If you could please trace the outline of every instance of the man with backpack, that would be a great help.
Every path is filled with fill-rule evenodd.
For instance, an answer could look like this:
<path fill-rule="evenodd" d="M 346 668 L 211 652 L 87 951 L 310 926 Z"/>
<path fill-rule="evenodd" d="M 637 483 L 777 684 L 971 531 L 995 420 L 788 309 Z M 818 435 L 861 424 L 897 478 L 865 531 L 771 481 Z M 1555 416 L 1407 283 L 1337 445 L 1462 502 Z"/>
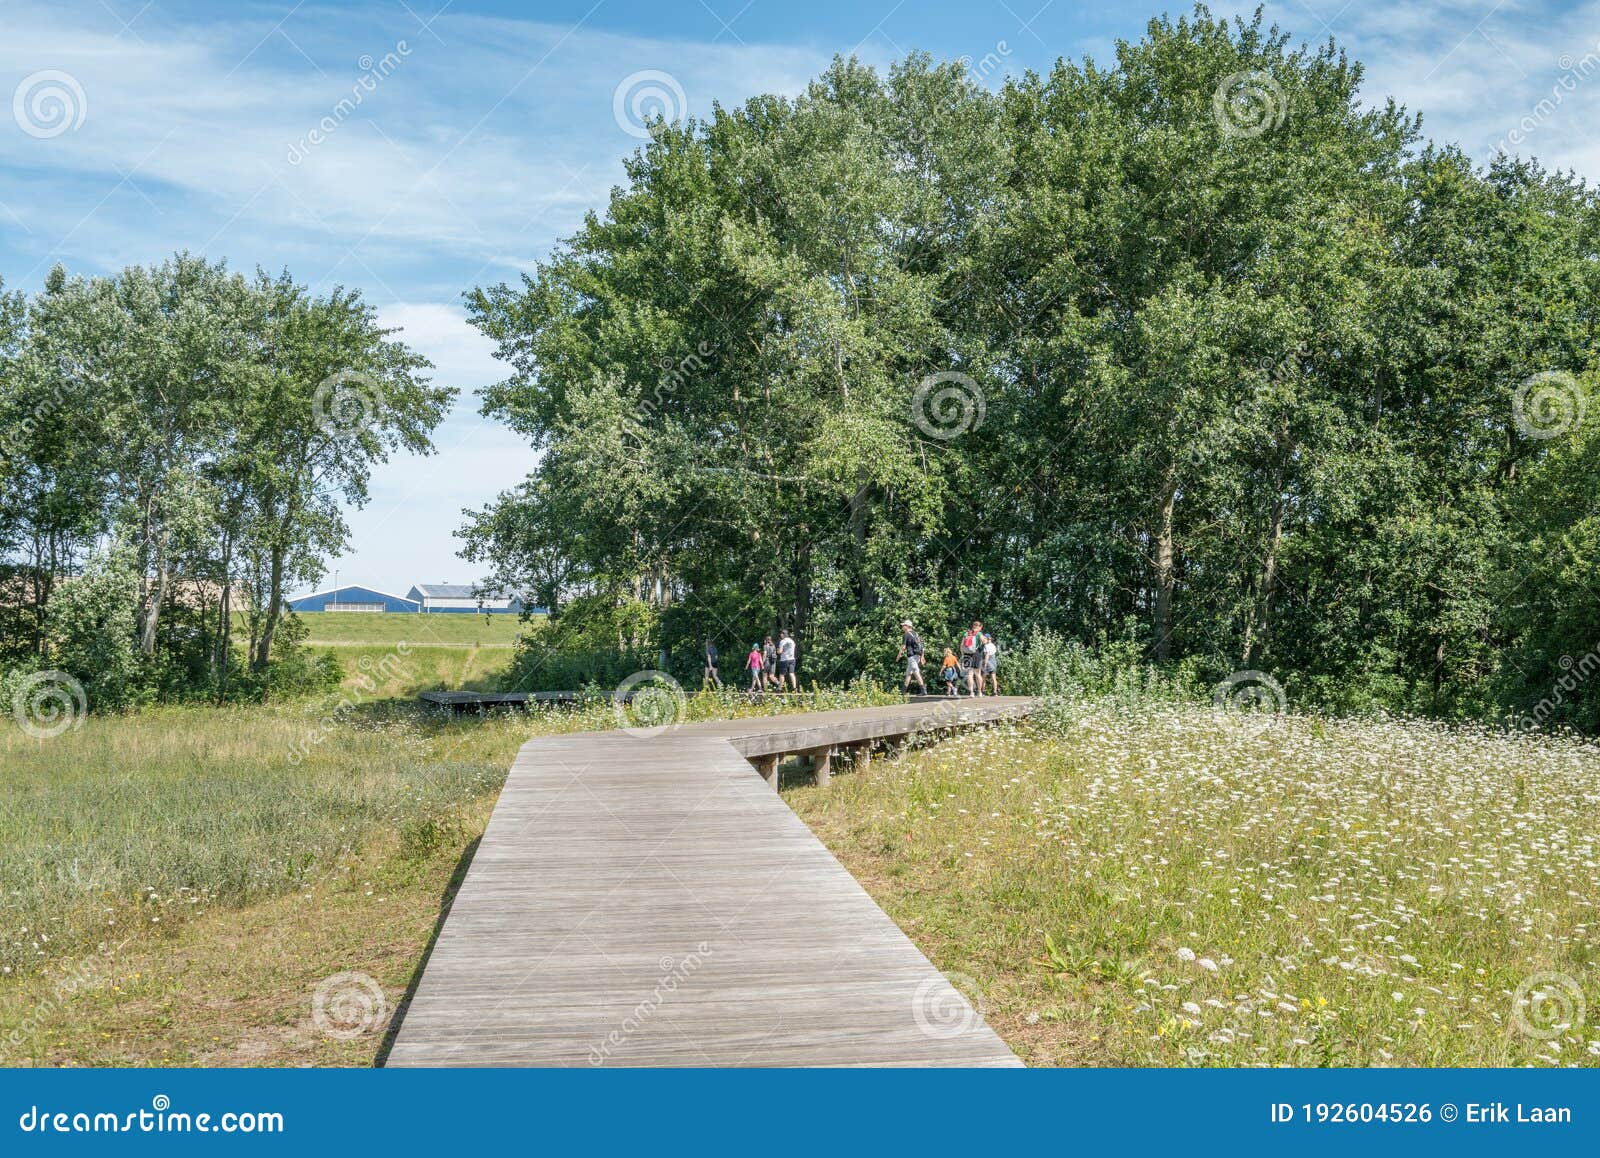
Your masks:
<path fill-rule="evenodd" d="M 983 695 L 983 678 L 980 668 L 983 651 L 987 638 L 984 634 L 982 620 L 975 620 L 960 642 L 960 663 L 969 696 Z"/>
<path fill-rule="evenodd" d="M 902 644 L 896 659 L 905 659 L 905 669 L 903 689 L 908 695 L 913 681 L 919 686 L 920 694 L 927 695 L 925 683 L 921 671 L 924 654 L 924 645 L 909 619 L 901 622 L 900 626 L 903 633 Z"/>

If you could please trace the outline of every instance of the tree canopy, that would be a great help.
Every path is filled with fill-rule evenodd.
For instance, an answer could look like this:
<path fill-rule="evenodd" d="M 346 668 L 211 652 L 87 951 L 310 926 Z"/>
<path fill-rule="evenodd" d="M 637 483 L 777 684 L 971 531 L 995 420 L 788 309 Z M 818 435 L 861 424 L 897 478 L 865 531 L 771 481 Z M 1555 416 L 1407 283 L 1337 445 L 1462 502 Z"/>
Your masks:
<path fill-rule="evenodd" d="M 1226 22 L 1199 8 L 1191 17 L 1158 19 L 1107 63 L 1065 61 L 988 91 L 957 65 L 914 54 L 883 73 L 841 58 L 794 99 L 763 95 L 697 123 L 657 124 L 607 205 L 521 283 L 473 290 L 471 316 L 511 368 L 484 406 L 543 452 L 527 483 L 469 518 L 466 549 L 558 611 L 550 637 L 615 639 L 687 658 L 706 635 L 733 646 L 782 625 L 795 633 L 812 677 L 886 670 L 893 623 L 909 615 L 936 638 L 977 614 L 1012 642 L 1037 627 L 1095 644 L 1135 641 L 1153 662 L 1185 662 L 1214 678 L 1245 668 L 1275 672 L 1296 696 L 1338 706 L 1476 713 L 1546 698 L 1562 659 L 1594 648 L 1592 518 L 1597 481 L 1592 464 L 1600 206 L 1582 180 L 1510 158 L 1480 168 L 1456 147 L 1426 142 L 1418 116 L 1361 99 L 1362 68 L 1333 43 L 1300 47 L 1261 20 Z M 1574 697 L 1556 715 L 1600 724 L 1600 691 Z"/>
<path fill-rule="evenodd" d="M 286 676 L 273 660 L 296 657 L 277 645 L 288 585 L 317 580 L 325 558 L 346 546 L 345 508 L 365 502 L 371 467 L 399 450 L 423 454 L 455 391 L 427 383 L 428 362 L 379 326 L 361 295 L 341 289 L 317 297 L 286 275 L 248 277 L 201 258 L 181 253 L 158 267 L 130 267 L 111 277 L 71 277 L 58 266 L 37 295 L 0 297 L 0 667 L 60 669 L 89 688 L 91 702 L 114 705 L 148 697 L 259 691 Z M 245 635 L 243 655 L 235 659 L 235 628 Z"/>

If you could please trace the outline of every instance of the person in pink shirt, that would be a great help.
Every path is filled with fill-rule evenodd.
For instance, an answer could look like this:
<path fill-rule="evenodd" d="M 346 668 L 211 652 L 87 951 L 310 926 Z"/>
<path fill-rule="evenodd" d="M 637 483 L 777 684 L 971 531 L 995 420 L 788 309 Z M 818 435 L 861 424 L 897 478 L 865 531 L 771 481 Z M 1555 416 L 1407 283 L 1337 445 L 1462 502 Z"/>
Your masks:
<path fill-rule="evenodd" d="M 760 643 L 755 643 L 752 647 L 747 657 L 747 670 L 751 678 L 750 693 L 754 694 L 763 689 L 764 657 Z"/>

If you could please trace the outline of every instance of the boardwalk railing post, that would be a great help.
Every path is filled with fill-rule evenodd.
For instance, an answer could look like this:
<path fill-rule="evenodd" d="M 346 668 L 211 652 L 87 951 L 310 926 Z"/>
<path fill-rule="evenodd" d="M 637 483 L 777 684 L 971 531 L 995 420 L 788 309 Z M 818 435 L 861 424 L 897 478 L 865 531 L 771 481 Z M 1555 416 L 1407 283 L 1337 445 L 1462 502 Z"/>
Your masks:
<path fill-rule="evenodd" d="M 779 784 L 779 775 L 778 771 L 779 755 L 774 754 L 758 757 L 755 762 L 757 770 L 762 777 L 774 791 L 778 790 Z"/>
<path fill-rule="evenodd" d="M 827 786 L 831 779 L 831 747 L 823 747 L 813 751 L 812 755 L 815 784 L 820 787 Z"/>

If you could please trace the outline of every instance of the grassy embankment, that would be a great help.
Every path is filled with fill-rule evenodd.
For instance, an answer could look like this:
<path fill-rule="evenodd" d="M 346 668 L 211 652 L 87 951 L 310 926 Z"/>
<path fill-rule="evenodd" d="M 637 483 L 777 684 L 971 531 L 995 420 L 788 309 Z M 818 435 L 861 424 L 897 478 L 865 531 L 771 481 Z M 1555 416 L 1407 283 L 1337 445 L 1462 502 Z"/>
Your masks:
<path fill-rule="evenodd" d="M 305 644 L 314 651 L 332 651 L 345 670 L 345 690 L 360 692 L 368 698 L 407 698 L 426 690 L 446 688 L 485 689 L 508 664 L 522 625 L 517 615 L 382 613 L 308 613 L 300 617 L 311 632 Z"/>

